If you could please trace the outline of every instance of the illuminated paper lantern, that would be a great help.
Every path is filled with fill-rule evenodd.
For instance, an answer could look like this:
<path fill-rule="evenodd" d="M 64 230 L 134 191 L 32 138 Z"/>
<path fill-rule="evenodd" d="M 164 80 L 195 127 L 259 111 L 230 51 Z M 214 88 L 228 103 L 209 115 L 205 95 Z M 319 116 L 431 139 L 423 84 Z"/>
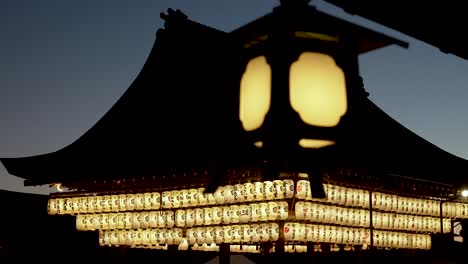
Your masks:
<path fill-rule="evenodd" d="M 262 182 L 254 182 L 254 190 L 255 188 L 254 196 L 254 200 L 257 201 L 262 201 L 266 198 L 265 195 L 265 191 L 264 186 Z"/>
<path fill-rule="evenodd" d="M 48 213 L 49 215 L 53 215 L 57 214 L 57 203 L 56 199 L 49 199 L 48 202 Z"/>
<path fill-rule="evenodd" d="M 208 199 L 207 194 L 204 193 L 205 188 L 199 188 L 197 189 L 198 193 L 198 203 L 201 207 L 202 206 L 208 205 Z"/>
<path fill-rule="evenodd" d="M 213 207 L 212 210 L 212 224 L 217 225 L 221 223 L 222 221 L 222 209 L 219 207 Z"/>
<path fill-rule="evenodd" d="M 147 193 L 143 193 L 143 210 L 152 210 L 152 197 L 151 193 L 145 192 Z"/>
<path fill-rule="evenodd" d="M 272 198 L 277 199 L 284 199 L 286 190 L 285 191 L 285 186 L 283 181 L 281 180 L 274 180 L 273 183 L 274 197 Z"/>
<path fill-rule="evenodd" d="M 279 203 L 278 201 L 278 216 L 280 220 L 286 220 L 288 218 L 289 212 L 288 203 L 284 201 L 280 201 Z"/>
<path fill-rule="evenodd" d="M 208 205 L 216 205 L 216 200 L 213 193 L 207 193 L 206 195 L 207 197 Z"/>
<path fill-rule="evenodd" d="M 113 246 L 118 245 L 118 231 L 114 230 L 111 230 L 110 232 L 109 230 L 110 244 Z"/>
<path fill-rule="evenodd" d="M 167 213 L 166 215 L 165 211 L 158 211 L 158 219 L 157 226 L 160 228 L 166 227 L 167 221 Z"/>
<path fill-rule="evenodd" d="M 75 223 L 76 223 L 76 228 L 78 231 L 82 231 L 86 230 L 86 215 L 77 215 Z"/>
<path fill-rule="evenodd" d="M 240 219 L 240 210 L 238 205 L 231 205 L 230 208 L 231 223 L 235 223 L 233 224 L 239 223 Z"/>
<path fill-rule="evenodd" d="M 309 181 L 304 180 L 300 180 L 297 182 L 296 197 L 299 199 L 305 199 L 307 198 L 307 194 L 309 190 Z"/>
<path fill-rule="evenodd" d="M 280 235 L 279 232 L 280 232 L 279 225 L 275 223 L 270 223 L 269 230 L 269 240 L 272 241 L 276 241 L 278 240 Z"/>
<path fill-rule="evenodd" d="M 263 186 L 265 193 L 265 198 L 268 200 L 272 200 L 274 197 L 274 191 L 273 182 L 271 181 L 265 181 L 264 183 L 263 181 Z"/>
<path fill-rule="evenodd" d="M 124 219 L 125 229 L 131 229 L 133 225 L 133 217 L 132 213 L 128 212 L 127 212 L 125 213 L 124 214 Z"/>
<path fill-rule="evenodd" d="M 225 203 L 224 192 L 224 188 L 223 186 L 219 186 L 215 192 L 214 195 L 215 200 L 217 204 L 223 204 Z"/>
<path fill-rule="evenodd" d="M 254 195 L 255 187 L 253 183 L 246 183 L 244 184 L 245 194 L 245 201 L 254 201 Z"/>
<path fill-rule="evenodd" d="M 249 222 L 251 213 L 250 214 L 250 209 L 248 205 L 244 204 L 242 205 L 240 205 L 239 208 L 240 215 L 239 216 L 239 222 L 241 223 L 245 223 Z"/>
<path fill-rule="evenodd" d="M 224 234 L 223 227 L 219 226 L 215 226 L 217 227 L 214 227 L 214 239 L 216 244 L 220 244 L 224 242 Z"/>
<path fill-rule="evenodd" d="M 181 206 L 180 199 L 180 192 L 178 190 L 174 190 L 170 192 L 169 199 L 171 203 L 171 208 L 179 208 Z"/>
<path fill-rule="evenodd" d="M 186 238 L 185 238 L 181 241 L 183 242 L 179 244 L 178 249 L 179 250 L 188 250 L 189 246 L 188 242 Z"/>
<path fill-rule="evenodd" d="M 223 226 L 223 239 L 224 243 L 231 243 L 232 241 L 232 227 L 230 226 Z"/>
<path fill-rule="evenodd" d="M 251 203 L 253 204 L 249 204 L 250 218 L 249 222 L 255 222 L 260 221 L 260 209 L 259 204 L 255 203 Z"/>
<path fill-rule="evenodd" d="M 109 214 L 100 214 L 99 216 L 98 214 L 99 228 L 99 229 L 106 230 L 106 229 L 110 229 L 109 224 Z"/>
<path fill-rule="evenodd" d="M 103 203 L 107 203 L 107 197 L 101 196 L 96 196 L 95 199 L 95 213 L 99 213 L 103 212 Z M 70 201 L 72 200 L 70 199 L 69 199 Z"/>
<path fill-rule="evenodd" d="M 184 207 L 184 208 L 189 206 L 189 190 L 185 189 L 181 190 L 180 189 L 179 196 L 180 207 Z"/>
<path fill-rule="evenodd" d="M 266 221 L 268 220 L 269 208 L 268 203 L 264 202 L 263 203 L 259 203 L 260 213 L 260 221 Z"/>
<path fill-rule="evenodd" d="M 150 232 L 150 241 L 151 245 L 155 245 L 159 243 L 157 243 L 158 235 L 158 229 L 151 229 Z"/>
<path fill-rule="evenodd" d="M 136 207 L 135 202 L 135 195 L 133 194 L 127 194 L 126 201 L 126 207 L 127 211 L 131 211 L 135 210 Z"/>
<path fill-rule="evenodd" d="M 212 208 L 206 207 L 208 208 L 204 208 L 203 211 L 204 216 L 204 220 L 203 224 L 206 225 L 212 225 L 212 223 L 213 213 Z"/>
<path fill-rule="evenodd" d="M 245 192 L 245 186 L 242 184 L 235 184 L 234 187 L 234 200 L 237 204 L 238 203 L 244 202 L 246 197 Z"/>
<path fill-rule="evenodd" d="M 294 181 L 290 179 L 286 179 L 282 181 L 284 182 L 283 183 L 285 188 L 285 198 L 292 198 L 294 195 Z"/>
<path fill-rule="evenodd" d="M 175 222 L 175 215 L 174 211 L 167 211 L 165 212 L 166 214 L 166 227 L 172 228 L 173 226 L 174 228 Z"/>
<path fill-rule="evenodd" d="M 182 243 L 183 239 L 183 230 L 180 228 L 173 228 L 172 231 L 172 236 L 174 241 L 174 245 L 175 243 L 176 245 Z"/>
<path fill-rule="evenodd" d="M 170 199 L 171 193 L 168 191 L 164 191 L 166 192 L 162 192 L 161 197 L 161 208 L 166 209 L 167 209 L 171 208 L 172 204 Z"/>
<path fill-rule="evenodd" d="M 186 209 L 185 213 L 186 221 L 186 225 L 187 227 L 191 227 L 194 226 L 195 222 L 195 213 L 193 209 Z"/>
<path fill-rule="evenodd" d="M 166 238 L 165 244 L 169 245 L 173 245 L 174 243 L 174 238 L 175 234 L 172 229 L 166 229 L 162 232 L 165 232 L 165 240 Z"/>
<path fill-rule="evenodd" d="M 57 211 L 58 212 L 56 213 L 60 215 L 65 214 L 65 200 L 62 198 L 58 198 L 54 200 L 56 200 Z M 89 210 L 88 206 L 87 208 L 87 212 Z"/>
<path fill-rule="evenodd" d="M 108 246 L 112 245 L 111 244 L 110 233 L 109 231 L 101 231 L 99 235 L 103 237 L 103 245 Z"/>
<path fill-rule="evenodd" d="M 279 210 L 278 203 L 276 202 L 268 202 L 268 218 L 267 216 L 268 221 L 273 221 L 277 219 L 279 215 Z"/>
<path fill-rule="evenodd" d="M 207 244 L 211 244 L 214 243 L 215 233 L 214 228 L 212 227 L 205 227 L 205 240 Z"/>
<path fill-rule="evenodd" d="M 157 225 L 158 221 L 158 212 L 152 211 L 150 212 L 149 213 L 149 224 L 151 228 L 155 228 L 159 225 Z"/>
<path fill-rule="evenodd" d="M 204 219 L 204 212 L 202 208 L 196 208 L 195 210 L 194 208 L 195 220 L 195 224 L 196 226 L 203 225 Z"/>
<path fill-rule="evenodd" d="M 140 215 L 140 227 L 144 229 L 150 228 L 149 227 L 149 213 L 147 212 L 141 212 Z"/>
<path fill-rule="evenodd" d="M 252 224 L 250 225 L 249 226 L 249 231 L 248 231 L 250 238 L 251 242 L 256 243 L 260 241 L 261 235 L 261 226 L 257 224 Z"/>
<path fill-rule="evenodd" d="M 260 241 L 263 242 L 267 242 L 271 239 L 270 238 L 269 232 L 270 224 L 266 223 L 261 223 L 263 224 L 260 224 L 262 232 L 261 235 Z"/>
<path fill-rule="evenodd" d="M 193 189 L 193 188 L 188 190 L 189 192 L 188 200 L 189 206 L 190 207 L 198 206 L 198 194 L 199 194 L 197 189 Z"/>
<path fill-rule="evenodd" d="M 124 210 L 120 210 L 120 204 L 119 195 L 110 195 L 108 201 L 107 199 L 108 203 L 103 205 L 103 211 L 106 212 L 120 212 Z"/>
<path fill-rule="evenodd" d="M 120 194 L 118 195 L 119 201 L 119 207 L 118 207 L 120 212 L 127 211 L 127 195 L 125 194 Z"/>
<path fill-rule="evenodd" d="M 164 244 L 166 243 L 166 239 L 167 233 L 165 229 L 160 229 L 157 234 L 158 235 L 157 240 L 157 244 Z"/>
<path fill-rule="evenodd" d="M 189 245 L 193 245 L 196 244 L 197 232 L 196 228 L 189 228 L 191 229 L 187 229 L 186 234 L 187 232 L 188 240 Z"/>
<path fill-rule="evenodd" d="M 151 245 L 151 241 L 150 230 L 145 229 L 141 231 L 142 240 L 142 244 L 145 245 Z"/>
<path fill-rule="evenodd" d="M 296 202 L 295 207 L 295 216 L 297 220 L 304 220 L 305 218 L 304 206 L 304 202 L 300 201 L 301 202 Z"/>
<path fill-rule="evenodd" d="M 79 205 L 80 203 L 80 198 L 78 197 L 73 197 L 71 198 L 72 208 L 72 214 L 75 215 L 80 213 L 80 209 Z"/>
<path fill-rule="evenodd" d="M 232 243 L 239 243 L 241 242 L 241 238 L 240 225 L 234 225 L 231 227 L 232 237 Z"/>
<path fill-rule="evenodd" d="M 141 228 L 141 214 L 139 212 L 136 212 L 132 213 L 132 227 L 133 229 L 137 229 Z"/>
<path fill-rule="evenodd" d="M 231 185 L 227 185 L 225 186 L 224 187 L 224 202 L 227 203 L 234 203 L 235 201 L 234 191 L 234 187 Z"/>
<path fill-rule="evenodd" d="M 284 240 L 287 241 L 293 241 L 294 239 L 294 230 L 295 226 L 290 222 L 288 222 L 284 224 L 283 233 L 284 231 Z"/>
<path fill-rule="evenodd" d="M 228 206 L 224 206 L 223 208 L 222 206 L 223 217 L 222 222 L 223 220 L 223 224 L 230 224 L 231 222 L 231 208 Z"/>
<path fill-rule="evenodd" d="M 176 210 L 175 215 L 176 213 L 176 226 L 181 227 L 185 227 L 185 210 Z"/>

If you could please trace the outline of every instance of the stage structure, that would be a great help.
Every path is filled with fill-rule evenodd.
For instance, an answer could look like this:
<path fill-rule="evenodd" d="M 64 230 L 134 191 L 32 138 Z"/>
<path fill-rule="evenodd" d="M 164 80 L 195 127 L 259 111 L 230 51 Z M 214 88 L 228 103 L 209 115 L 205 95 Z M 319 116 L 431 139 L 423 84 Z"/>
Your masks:
<path fill-rule="evenodd" d="M 158 31 L 155 44 L 141 72 L 124 95 L 98 123 L 74 143 L 56 152 L 33 157 L 0 159 L 11 174 L 25 178 L 25 185 L 51 184 L 69 191 L 50 194 L 48 212 L 52 215 L 75 215 L 77 230 L 98 232 L 100 246 L 190 251 L 220 251 L 223 261 L 230 252 L 272 254 L 332 252 L 337 251 L 361 252 L 370 249 L 431 250 L 435 236 L 452 233 L 452 221 L 468 218 L 468 206 L 459 197 L 468 162 L 442 150 L 414 134 L 389 117 L 368 99 L 359 73 L 358 56 L 393 44 L 407 47 L 406 43 L 318 11 L 306 1 L 283 1 L 270 13 L 228 34 L 192 21 L 181 12 L 171 10 L 161 15 L 166 26 Z"/>

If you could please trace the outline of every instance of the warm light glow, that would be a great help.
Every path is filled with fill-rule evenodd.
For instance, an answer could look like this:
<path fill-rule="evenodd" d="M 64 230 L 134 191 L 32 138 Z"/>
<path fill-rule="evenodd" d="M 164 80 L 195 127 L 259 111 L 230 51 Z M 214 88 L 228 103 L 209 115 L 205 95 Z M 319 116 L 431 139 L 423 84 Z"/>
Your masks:
<path fill-rule="evenodd" d="M 302 139 L 299 141 L 299 145 L 302 147 L 307 148 L 320 148 L 333 145 L 335 144 L 335 142 L 330 140 L 309 139 L 308 139 Z"/>
<path fill-rule="evenodd" d="M 468 190 L 463 190 L 461 193 L 462 197 L 468 197 Z"/>
<path fill-rule="evenodd" d="M 256 141 L 258 142 L 254 142 L 254 146 L 256 146 L 258 148 L 262 148 L 263 146 L 263 142 L 261 141 Z"/>
<path fill-rule="evenodd" d="M 59 183 L 55 185 L 57 190 L 57 191 L 62 192 L 64 191 L 63 186 Z"/>
<path fill-rule="evenodd" d="M 334 60 L 331 56 L 324 54 L 312 52 L 306 52 L 301 54 L 298 60 L 291 65 L 290 72 L 290 100 L 292 108 L 297 111 L 304 122 L 310 125 L 326 127 L 331 127 L 335 126 L 339 123 L 340 119 L 347 111 L 347 97 L 346 92 L 345 77 L 342 69 L 337 66 Z"/>
<path fill-rule="evenodd" d="M 262 124 L 270 106 L 271 94 L 271 69 L 264 56 L 260 56 L 250 60 L 242 77 L 240 85 L 240 100 L 239 117 L 246 131 L 251 131 L 259 128 Z"/>

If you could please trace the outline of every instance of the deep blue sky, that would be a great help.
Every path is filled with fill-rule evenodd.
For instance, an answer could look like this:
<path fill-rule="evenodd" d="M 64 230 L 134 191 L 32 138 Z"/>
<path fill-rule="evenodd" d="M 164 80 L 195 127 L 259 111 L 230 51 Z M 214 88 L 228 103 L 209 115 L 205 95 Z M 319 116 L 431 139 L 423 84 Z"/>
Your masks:
<path fill-rule="evenodd" d="M 180 9 L 193 20 L 225 31 L 230 31 L 270 11 L 280 2 L 276 0 L 237 0 L 233 1 L 217 0 L 141 0 L 137 1 L 119 0 L 86 0 L 74 1 L 52 0 L 5 0 L 0 3 L 0 157 L 31 156 L 55 151 L 71 143 L 91 127 L 121 96 L 141 69 L 154 42 L 156 30 L 163 26 L 158 14 L 169 8 Z M 436 48 L 362 18 L 345 14 L 342 10 L 320 1 L 311 2 L 321 10 L 409 42 L 409 50 L 393 46 L 362 55 L 360 59 L 361 73 L 371 99 L 386 112 L 409 129 L 441 148 L 458 156 L 468 159 L 468 72 L 468 62 L 452 55 L 442 53 Z M 47 188 L 23 188 L 21 179 L 8 175 L 0 164 L 0 189 L 34 192 L 45 192 Z"/>

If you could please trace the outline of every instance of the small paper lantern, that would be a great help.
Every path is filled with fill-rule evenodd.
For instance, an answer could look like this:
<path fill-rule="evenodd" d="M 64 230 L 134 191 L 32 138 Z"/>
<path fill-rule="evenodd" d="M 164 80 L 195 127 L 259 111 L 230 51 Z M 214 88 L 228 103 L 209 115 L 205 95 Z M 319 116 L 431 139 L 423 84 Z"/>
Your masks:
<path fill-rule="evenodd" d="M 118 207 L 120 212 L 127 211 L 127 195 L 125 194 L 120 194 L 118 195 L 119 201 L 119 207 Z"/>
<path fill-rule="evenodd" d="M 100 214 L 99 216 L 98 214 L 99 228 L 99 229 L 106 230 L 106 229 L 110 229 L 109 224 L 109 214 Z"/>
<path fill-rule="evenodd" d="M 132 213 L 127 212 L 127 213 L 124 214 L 124 219 L 125 229 L 131 229 L 133 225 L 133 217 Z"/>
<path fill-rule="evenodd" d="M 285 179 L 287 180 L 283 180 L 283 181 L 285 188 L 285 198 L 292 198 L 294 195 L 294 181 L 290 179 Z"/>
<path fill-rule="evenodd" d="M 240 210 L 238 205 L 231 205 L 230 207 L 230 211 L 231 223 L 239 223 L 240 219 Z"/>
<path fill-rule="evenodd" d="M 214 239 L 216 244 L 220 244 L 224 242 L 224 234 L 223 227 L 219 226 L 215 226 L 217 227 L 214 227 L 215 239 Z"/>
<path fill-rule="evenodd" d="M 270 231 L 269 233 L 270 224 L 266 223 L 261 223 L 263 224 L 260 224 L 262 231 L 262 232 L 260 240 L 262 242 L 268 242 L 270 239 L 270 234 L 269 236 Z"/>
<path fill-rule="evenodd" d="M 245 201 L 254 201 L 254 197 L 255 187 L 253 183 L 246 183 L 244 184 L 245 192 Z"/>
<path fill-rule="evenodd" d="M 207 194 L 204 193 L 205 188 L 199 188 L 197 189 L 198 193 L 198 203 L 200 206 L 204 206 L 208 204 L 208 199 Z"/>
<path fill-rule="evenodd" d="M 176 190 L 170 192 L 169 199 L 171 203 L 171 208 L 179 208 L 181 206 L 180 197 L 180 192 Z"/>
<path fill-rule="evenodd" d="M 241 241 L 240 225 L 234 225 L 231 227 L 232 233 L 232 240 L 230 240 L 234 243 L 240 243 Z"/>
<path fill-rule="evenodd" d="M 175 224 L 175 216 L 174 211 L 167 211 L 165 212 L 166 216 L 166 227 L 172 228 Z"/>
<path fill-rule="evenodd" d="M 77 215 L 75 223 L 76 223 L 76 228 L 78 231 L 82 231 L 86 230 L 86 222 L 85 217 L 87 216 L 83 215 Z"/>
<path fill-rule="evenodd" d="M 166 229 L 162 231 L 165 232 L 165 240 L 166 238 L 165 244 L 169 245 L 173 245 L 174 243 L 174 238 L 175 234 L 173 230 L 174 229 Z"/>
<path fill-rule="evenodd" d="M 234 187 L 234 200 L 237 204 L 238 203 L 244 202 L 246 197 L 245 192 L 245 186 L 242 184 L 235 184 Z"/>
<path fill-rule="evenodd" d="M 255 188 L 254 196 L 254 200 L 257 201 L 262 201 L 266 198 L 265 195 L 265 191 L 264 186 L 262 182 L 254 182 L 254 190 Z"/>
<path fill-rule="evenodd" d="M 185 210 L 177 210 L 175 214 L 176 214 L 176 226 L 181 227 L 185 227 Z"/>
<path fill-rule="evenodd" d="M 166 227 L 167 221 L 167 216 L 165 212 L 166 211 L 158 211 L 158 219 L 157 226 L 160 228 Z"/>
<path fill-rule="evenodd" d="M 152 210 L 152 194 L 147 192 L 145 193 L 143 193 L 143 210 Z"/>
<path fill-rule="evenodd" d="M 223 218 L 222 209 L 219 207 L 213 207 L 212 210 L 212 223 L 215 225 L 217 225 L 221 223 Z"/>
<path fill-rule="evenodd" d="M 103 202 L 107 203 L 107 199 L 102 196 L 95 196 L 94 199 L 96 201 L 92 201 L 95 203 L 94 208 L 95 213 L 101 213 L 103 210 Z M 71 215 L 72 211 L 72 204 L 71 199 L 67 199 L 67 209 L 68 209 L 71 211 L 69 212 Z M 103 201 L 103 197 L 105 200 Z"/>
<path fill-rule="evenodd" d="M 158 235 L 157 240 L 157 244 L 164 244 L 166 243 L 166 239 L 167 233 L 165 229 L 160 229 L 157 234 Z"/>
<path fill-rule="evenodd" d="M 267 181 L 263 182 L 265 194 L 265 198 L 268 200 L 270 200 L 274 199 L 274 195 L 275 189 L 272 181 Z"/>
<path fill-rule="evenodd" d="M 203 224 L 206 225 L 212 225 L 212 223 L 213 213 L 212 208 L 206 207 L 208 208 L 203 208 L 204 220 Z"/>
<path fill-rule="evenodd" d="M 224 188 L 223 186 L 219 186 L 215 192 L 214 195 L 215 200 L 217 204 L 224 204 L 225 202 L 224 192 Z"/>
<path fill-rule="evenodd" d="M 197 243 L 196 242 L 197 233 L 195 228 L 191 228 L 186 230 L 186 233 L 188 237 L 188 243 L 189 245 L 193 245 Z"/>
<path fill-rule="evenodd" d="M 274 195 L 273 199 L 284 199 L 285 195 L 285 188 L 284 184 L 282 180 L 274 180 L 273 183 L 273 187 Z"/>
<path fill-rule="evenodd" d="M 279 203 L 278 201 L 279 215 L 279 219 L 282 220 L 286 220 L 288 218 L 289 214 L 289 212 L 288 203 L 284 201 L 280 201 Z"/>
<path fill-rule="evenodd" d="M 294 237 L 294 228 L 293 223 L 288 222 L 284 224 L 283 233 L 284 231 L 284 237 L 285 241 L 293 241 Z"/>
<path fill-rule="evenodd" d="M 162 193 L 161 198 L 161 208 L 166 209 L 167 209 L 171 208 L 172 204 L 170 199 L 170 195 L 171 195 L 169 191 L 166 191 Z"/>
<path fill-rule="evenodd" d="M 48 213 L 49 215 L 53 215 L 57 214 L 57 200 L 55 199 L 49 199 L 48 202 Z"/>
<path fill-rule="evenodd" d="M 132 213 L 132 227 L 133 229 L 137 229 L 141 228 L 141 214 L 139 212 L 136 212 Z"/>
<path fill-rule="evenodd" d="M 187 227 L 191 227 L 194 226 L 195 222 L 195 213 L 193 209 L 186 209 L 185 213 L 186 221 L 186 225 Z"/>
<path fill-rule="evenodd" d="M 85 196 L 78 198 L 80 199 L 79 206 L 79 212 L 82 213 L 88 213 L 88 200 L 86 196 Z M 59 210 L 58 206 L 58 202 L 56 199 L 57 213 L 58 215 L 58 210 Z"/>
<path fill-rule="evenodd" d="M 270 223 L 269 232 L 269 240 L 272 241 L 277 241 L 279 238 L 279 225 L 275 223 Z"/>
<path fill-rule="evenodd" d="M 272 221 L 276 220 L 279 216 L 279 210 L 278 203 L 276 202 L 268 202 L 268 221 Z"/>
<path fill-rule="evenodd" d="M 250 210 L 249 206 L 245 204 L 239 206 L 239 214 L 240 212 L 239 218 L 239 222 L 241 223 L 245 223 L 249 222 L 251 213 Z"/>
<path fill-rule="evenodd" d="M 303 220 L 305 219 L 304 202 L 300 201 L 301 202 L 296 202 L 295 207 L 295 216 L 297 220 Z"/>
<path fill-rule="evenodd" d="M 224 243 L 231 243 L 232 241 L 232 227 L 230 226 L 223 226 L 223 239 Z"/>
<path fill-rule="evenodd" d="M 182 243 L 183 237 L 183 230 L 180 228 L 173 228 L 172 231 L 172 236 L 174 240 L 174 244 L 177 244 L 175 245 Z"/>
<path fill-rule="evenodd" d="M 126 207 L 127 211 L 131 211 L 135 210 L 136 205 L 135 204 L 135 195 L 133 194 L 127 194 L 126 203 Z"/>
<path fill-rule="evenodd" d="M 180 207 L 184 207 L 184 208 L 189 206 L 189 191 L 186 189 L 182 189 L 184 190 L 180 190 L 179 195 Z"/>
<path fill-rule="evenodd" d="M 250 218 L 250 222 L 255 222 L 260 221 L 260 209 L 259 204 L 255 203 L 251 203 L 253 204 L 249 204 Z"/>
<path fill-rule="evenodd" d="M 100 237 L 103 237 L 102 241 L 104 246 L 109 246 L 111 245 L 110 232 L 108 231 L 100 231 Z"/>
<path fill-rule="evenodd" d="M 114 230 L 110 230 L 112 231 L 109 231 L 110 243 L 110 245 L 114 246 L 118 245 L 118 231 Z"/>
<path fill-rule="evenodd" d="M 203 225 L 204 219 L 204 212 L 202 208 L 197 208 L 195 209 L 194 210 L 195 220 L 195 224 L 196 226 Z"/>
<path fill-rule="evenodd" d="M 260 213 L 260 221 L 266 221 L 268 220 L 269 212 L 269 208 L 268 203 L 264 202 L 263 203 L 259 203 Z"/>
<path fill-rule="evenodd" d="M 205 238 L 206 236 L 205 240 L 207 244 L 210 244 L 214 243 L 215 233 L 214 228 L 212 227 L 206 227 L 205 230 Z"/>
<path fill-rule="evenodd" d="M 144 229 L 150 228 L 149 227 L 150 221 L 149 217 L 149 213 L 147 212 L 141 212 L 140 215 L 140 227 Z"/>
<path fill-rule="evenodd" d="M 118 237 L 118 243 L 119 247 L 121 245 L 126 245 L 127 241 L 126 242 L 127 238 L 127 231 L 125 230 L 119 230 L 117 231 Z"/>
<path fill-rule="evenodd" d="M 194 188 L 190 189 L 189 190 L 189 194 L 188 199 L 189 207 L 193 207 L 198 206 L 198 194 L 199 194 L 197 189 L 192 189 Z"/>

